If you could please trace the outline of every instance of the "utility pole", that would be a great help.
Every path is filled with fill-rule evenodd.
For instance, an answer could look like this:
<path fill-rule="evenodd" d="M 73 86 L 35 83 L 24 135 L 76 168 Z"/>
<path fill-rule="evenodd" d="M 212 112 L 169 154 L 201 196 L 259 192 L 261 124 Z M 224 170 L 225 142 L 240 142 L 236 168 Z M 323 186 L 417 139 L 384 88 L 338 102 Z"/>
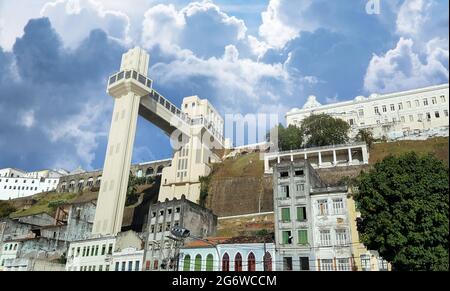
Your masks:
<path fill-rule="evenodd" d="M 263 263 L 263 270 L 266 271 L 267 271 L 266 260 L 266 240 L 264 237 L 264 248 Z"/>

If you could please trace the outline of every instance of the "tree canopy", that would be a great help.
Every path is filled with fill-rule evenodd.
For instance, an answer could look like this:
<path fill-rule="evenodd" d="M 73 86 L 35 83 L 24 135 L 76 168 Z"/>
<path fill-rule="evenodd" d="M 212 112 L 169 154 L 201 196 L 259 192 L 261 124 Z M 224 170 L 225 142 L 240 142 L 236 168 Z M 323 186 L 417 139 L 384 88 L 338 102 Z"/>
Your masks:
<path fill-rule="evenodd" d="M 362 241 L 369 249 L 378 250 L 381 256 L 391 263 L 394 270 L 419 270 L 440 271 L 449 269 L 449 239 L 449 172 L 447 167 L 440 161 L 431 155 L 420 156 L 412 152 L 398 157 L 391 156 L 376 164 L 372 170 L 366 173 L 362 173 L 357 182 L 359 190 L 355 197 L 363 219 L 358 228 Z"/>
<path fill-rule="evenodd" d="M 360 129 L 357 134 L 355 139 L 357 140 L 355 141 L 365 142 L 369 148 L 370 149 L 372 148 L 374 140 L 373 133 L 371 130 L 365 129 Z"/>
<path fill-rule="evenodd" d="M 302 121 L 301 127 L 301 131 L 303 134 L 305 142 L 305 147 L 317 147 L 330 145 L 343 144 L 349 141 L 348 133 L 350 129 L 350 125 L 345 121 L 341 119 L 333 117 L 327 114 L 321 114 L 315 115 L 313 114 Z"/>
<path fill-rule="evenodd" d="M 302 148 L 303 144 L 303 135 L 300 128 L 296 126 L 290 125 L 290 126 L 286 128 L 281 124 L 280 123 L 276 129 L 278 129 L 278 145 L 280 150 L 285 151 L 298 149 Z"/>

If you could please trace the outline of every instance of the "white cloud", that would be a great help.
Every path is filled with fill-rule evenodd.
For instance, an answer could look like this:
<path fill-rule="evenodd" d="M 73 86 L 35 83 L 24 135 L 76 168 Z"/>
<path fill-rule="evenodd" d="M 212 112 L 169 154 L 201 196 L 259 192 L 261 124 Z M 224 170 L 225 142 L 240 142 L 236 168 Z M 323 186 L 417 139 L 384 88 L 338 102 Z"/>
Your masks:
<path fill-rule="evenodd" d="M 414 43 L 412 39 L 401 38 L 394 49 L 389 50 L 385 55 L 380 56 L 374 55 L 368 67 L 364 82 L 364 87 L 366 91 L 384 93 L 421 87 L 443 82 L 448 81 L 449 75 L 448 63 L 449 59 L 449 52 L 447 40 L 437 39 L 431 40 L 427 45 L 426 58 L 422 61 L 418 53 L 414 51 Z"/>
<path fill-rule="evenodd" d="M 429 18 L 428 12 L 431 7 L 431 2 L 424 0 L 406 0 L 402 5 L 399 10 L 397 19 L 396 23 L 397 27 L 397 32 L 401 35 L 406 35 L 413 36 L 418 34 L 421 30 L 423 26 Z"/>
<path fill-rule="evenodd" d="M 293 1 L 287 0 L 271 0 L 267 8 L 267 10 L 262 13 L 262 23 L 259 29 L 260 36 L 271 46 L 275 48 L 283 48 L 287 42 L 298 36 L 301 31 L 314 31 L 319 25 L 306 12 L 313 2 L 312 0 Z"/>
<path fill-rule="evenodd" d="M 82 40 L 88 35 L 91 30 L 96 29 L 102 29 L 111 37 L 122 42 L 126 43 L 130 42 L 128 34 L 130 27 L 130 22 L 127 14 L 119 11 L 110 10 L 106 10 L 101 3 L 90 0 L 55 0 L 57 1 L 45 3 L 41 11 L 41 16 L 49 17 L 53 27 L 61 35 L 65 45 L 72 48 L 77 47 Z"/>
<path fill-rule="evenodd" d="M 35 124 L 35 117 L 34 110 L 30 110 L 28 111 L 22 112 L 19 116 L 19 124 L 24 127 L 30 129 L 28 128 L 32 128 Z"/>
<path fill-rule="evenodd" d="M 107 112 L 111 109 L 103 103 L 95 104 L 91 102 L 84 106 L 80 112 L 80 113 L 69 117 L 65 120 L 59 122 L 59 124 L 54 124 L 50 125 L 44 129 L 53 143 L 66 141 L 74 144 L 76 151 L 76 155 L 73 155 L 73 161 L 67 161 L 64 163 L 60 160 L 54 163 L 60 167 L 73 168 L 76 166 L 81 162 L 91 168 L 92 163 L 95 158 L 95 152 L 97 149 L 99 138 L 103 138 L 107 137 L 108 131 L 107 133 L 109 119 L 105 118 Z M 73 162 L 79 163 L 77 165 Z"/>

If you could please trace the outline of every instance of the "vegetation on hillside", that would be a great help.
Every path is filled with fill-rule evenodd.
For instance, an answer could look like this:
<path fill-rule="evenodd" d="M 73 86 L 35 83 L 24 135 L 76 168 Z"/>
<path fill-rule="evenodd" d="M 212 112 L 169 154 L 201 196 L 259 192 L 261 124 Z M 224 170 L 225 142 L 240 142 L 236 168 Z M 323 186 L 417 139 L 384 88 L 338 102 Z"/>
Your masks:
<path fill-rule="evenodd" d="M 368 129 L 360 129 L 357 134 L 355 140 L 359 142 L 365 142 L 370 150 L 371 149 L 372 149 L 375 139 L 374 139 L 372 131 Z"/>
<path fill-rule="evenodd" d="M 390 156 L 378 163 L 367 173 L 362 173 L 358 180 L 359 192 L 354 196 L 363 218 L 357 223 L 362 242 L 370 249 L 377 250 L 383 258 L 390 262 L 395 270 L 407 270 L 448 271 L 449 267 L 449 170 L 443 163 L 431 155 L 420 156 L 412 152 L 396 157 Z"/>
<path fill-rule="evenodd" d="M 8 201 L 0 201 L 0 218 L 6 217 L 10 215 L 12 213 L 16 211 L 16 208 L 11 205 Z"/>

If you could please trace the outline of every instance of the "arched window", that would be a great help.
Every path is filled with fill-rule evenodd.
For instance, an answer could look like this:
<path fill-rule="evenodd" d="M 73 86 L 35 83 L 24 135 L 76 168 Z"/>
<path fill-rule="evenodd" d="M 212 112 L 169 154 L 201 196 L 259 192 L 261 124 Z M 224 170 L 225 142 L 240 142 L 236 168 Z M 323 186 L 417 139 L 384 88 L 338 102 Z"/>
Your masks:
<path fill-rule="evenodd" d="M 186 255 L 184 258 L 183 271 L 190 271 L 191 259 L 190 255 Z"/>
<path fill-rule="evenodd" d="M 255 256 L 252 251 L 248 256 L 248 271 L 255 271 L 256 269 L 255 263 L 256 264 Z"/>
<path fill-rule="evenodd" d="M 194 271 L 201 271 L 202 265 L 202 257 L 199 253 L 197 256 L 196 254 L 194 265 Z"/>
<path fill-rule="evenodd" d="M 208 254 L 206 260 L 206 271 L 213 271 L 213 256 L 212 254 Z"/>
<path fill-rule="evenodd" d="M 164 166 L 160 165 L 161 166 L 158 166 L 157 170 L 157 174 L 161 174 L 163 170 Z"/>
<path fill-rule="evenodd" d="M 142 169 L 139 169 L 136 174 L 136 176 L 140 178 L 140 176 L 141 178 L 143 173 Z"/>
<path fill-rule="evenodd" d="M 226 252 L 223 256 L 222 261 L 222 271 L 229 271 L 230 261 L 229 255 Z"/>
<path fill-rule="evenodd" d="M 150 176 L 154 174 L 154 169 L 150 167 L 146 170 L 146 176 Z"/>
<path fill-rule="evenodd" d="M 264 271 L 272 271 L 272 258 L 270 253 L 268 252 L 266 252 L 263 259 L 264 261 Z"/>
<path fill-rule="evenodd" d="M 234 264 L 235 266 L 234 271 L 242 271 L 242 257 L 240 253 L 238 252 L 235 256 L 235 264 Z"/>

